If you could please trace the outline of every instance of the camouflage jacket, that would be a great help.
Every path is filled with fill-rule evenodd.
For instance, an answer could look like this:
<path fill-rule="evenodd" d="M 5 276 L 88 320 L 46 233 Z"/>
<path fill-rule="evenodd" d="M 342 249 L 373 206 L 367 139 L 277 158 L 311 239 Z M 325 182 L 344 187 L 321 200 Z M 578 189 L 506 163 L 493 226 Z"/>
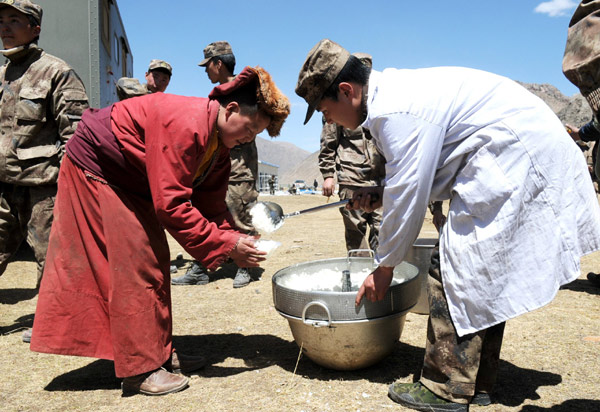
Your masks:
<path fill-rule="evenodd" d="M 231 164 L 231 169 L 229 181 L 232 182 L 256 181 L 258 174 L 258 158 L 257 147 L 255 141 L 236 146 L 230 150 Z"/>
<path fill-rule="evenodd" d="M 583 0 L 575 11 L 569 24 L 567 39 L 564 53 L 562 66 L 563 72 L 570 82 L 579 88 L 581 93 L 587 100 L 596 118 L 600 110 L 600 0 Z"/>
<path fill-rule="evenodd" d="M 319 167 L 324 179 L 331 177 L 337 172 L 337 181 L 339 185 L 360 186 L 380 185 L 385 175 L 385 159 L 377 150 L 368 133 L 360 127 L 354 130 L 347 129 L 333 124 L 325 124 L 322 128 L 319 158 Z"/>
<path fill-rule="evenodd" d="M 151 93 L 148 89 L 146 84 L 140 84 L 139 80 L 134 78 L 122 77 L 117 81 L 116 88 L 117 95 L 120 101 L 133 97 L 145 95 Z"/>
<path fill-rule="evenodd" d="M 32 43 L 28 48 L 9 56 L 9 62 L 0 68 L 0 182 L 29 186 L 57 183 L 59 167 L 67 140 L 72 136 L 84 110 L 88 108 L 88 101 L 84 86 L 74 70 L 62 60 L 46 53 Z"/>

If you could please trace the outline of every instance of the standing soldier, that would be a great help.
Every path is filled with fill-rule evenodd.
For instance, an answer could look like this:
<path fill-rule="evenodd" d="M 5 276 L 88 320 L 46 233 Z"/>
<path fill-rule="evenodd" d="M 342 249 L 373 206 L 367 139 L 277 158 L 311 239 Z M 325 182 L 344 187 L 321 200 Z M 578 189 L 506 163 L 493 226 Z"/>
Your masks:
<path fill-rule="evenodd" d="M 170 82 L 172 74 L 172 66 L 167 62 L 162 60 L 154 59 L 150 62 L 148 70 L 145 74 L 146 84 L 140 84 L 139 80 L 134 78 L 123 77 L 118 80 L 116 87 L 118 97 L 120 101 L 133 97 L 145 95 L 150 93 L 165 92 Z"/>
<path fill-rule="evenodd" d="M 579 88 L 582 95 L 586 98 L 593 114 L 593 118 L 586 124 L 579 128 L 567 124 L 567 129 L 572 138 L 577 141 L 594 142 L 593 151 L 593 175 L 600 180 L 600 161 L 598 161 L 598 153 L 600 146 L 600 44 L 598 40 L 600 35 L 600 0 L 589 0 L 581 2 L 575 11 L 569 24 L 568 35 L 562 65 L 563 73 L 573 84 Z M 600 274 L 589 272 L 586 277 L 594 285 L 600 287 Z"/>
<path fill-rule="evenodd" d="M 324 179 L 322 192 L 324 196 L 331 196 L 335 190 L 334 176 L 336 169 L 339 188 L 339 196 L 341 200 L 351 199 L 355 190 L 360 187 L 381 185 L 382 181 L 385 176 L 385 159 L 381 156 L 372 142 L 370 134 L 361 127 L 353 130 L 332 124 L 324 123 L 322 131 L 319 158 L 319 168 Z M 347 250 L 360 249 L 377 250 L 379 227 L 382 217 L 380 209 L 369 212 L 361 210 L 350 210 L 343 207 L 339 209 L 343 217 Z M 371 66 L 371 55 L 358 53 L 354 55 L 367 65 Z M 366 240 L 367 228 L 369 229 L 368 244 Z"/>
<path fill-rule="evenodd" d="M 251 222 L 251 216 L 249 212 L 258 197 L 258 192 L 256 188 L 256 181 L 258 174 L 258 155 L 255 140 L 251 142 L 238 145 L 230 150 L 231 164 L 231 169 L 226 201 L 229 209 L 234 218 L 237 227 L 242 231 L 248 234 L 253 234 L 257 233 Z M 234 72 L 236 61 L 230 45 L 227 41 L 217 41 L 208 45 L 204 50 L 204 58 L 198 65 L 204 67 L 208 77 L 213 84 L 226 84 L 235 78 Z M 199 262 L 194 261 L 184 276 L 172 279 L 172 285 L 203 285 L 210 281 L 206 270 Z M 233 288 L 246 287 L 252 279 L 247 268 L 238 268 L 237 272 L 233 281 Z"/>
<path fill-rule="evenodd" d="M 0 70 L 0 275 L 4 272 L 11 257 L 25 239 L 33 250 L 37 264 L 37 285 L 39 286 L 43 271 L 50 230 L 53 218 L 53 207 L 56 194 L 59 166 L 64 154 L 65 143 L 73 134 L 84 110 L 89 106 L 84 86 L 72 68 L 62 60 L 45 52 L 37 46 L 41 29 L 42 8 L 28 0 L 0 0 L 0 34 L 4 49 L 1 53 L 9 60 Z M 32 332 L 28 329 L 23 335 L 23 340 L 28 343 Z"/>

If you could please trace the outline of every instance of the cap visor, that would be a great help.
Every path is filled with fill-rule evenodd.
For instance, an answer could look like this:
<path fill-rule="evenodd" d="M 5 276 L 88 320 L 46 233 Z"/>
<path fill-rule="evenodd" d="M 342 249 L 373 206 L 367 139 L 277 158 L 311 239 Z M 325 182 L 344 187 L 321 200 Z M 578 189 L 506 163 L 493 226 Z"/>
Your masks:
<path fill-rule="evenodd" d="M 198 65 L 199 66 L 203 66 L 207 65 L 210 60 L 210 58 L 206 58 L 202 60 Z"/>
<path fill-rule="evenodd" d="M 314 112 L 315 112 L 316 106 L 318 104 L 313 104 L 308 107 L 304 123 L 305 126 L 311 118 Z"/>

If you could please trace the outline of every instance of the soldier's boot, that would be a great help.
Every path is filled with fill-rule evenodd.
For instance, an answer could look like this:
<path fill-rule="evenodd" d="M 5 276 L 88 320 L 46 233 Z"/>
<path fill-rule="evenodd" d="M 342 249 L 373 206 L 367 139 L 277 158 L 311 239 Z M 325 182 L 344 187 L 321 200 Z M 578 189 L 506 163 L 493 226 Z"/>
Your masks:
<path fill-rule="evenodd" d="M 469 408 L 468 404 L 461 404 L 449 401 L 439 397 L 419 382 L 414 383 L 395 383 L 389 386 L 388 396 L 394 401 L 405 407 L 421 411 L 436 412 L 468 412 Z"/>
<path fill-rule="evenodd" d="M 233 281 L 233 286 L 234 288 L 238 288 L 246 286 L 250 283 L 251 279 L 250 273 L 249 272 L 247 268 L 239 268 Z"/>
<path fill-rule="evenodd" d="M 207 272 L 205 268 L 198 262 L 194 261 L 183 276 L 171 279 L 171 284 L 176 285 L 204 285 L 209 283 L 209 277 Z"/>

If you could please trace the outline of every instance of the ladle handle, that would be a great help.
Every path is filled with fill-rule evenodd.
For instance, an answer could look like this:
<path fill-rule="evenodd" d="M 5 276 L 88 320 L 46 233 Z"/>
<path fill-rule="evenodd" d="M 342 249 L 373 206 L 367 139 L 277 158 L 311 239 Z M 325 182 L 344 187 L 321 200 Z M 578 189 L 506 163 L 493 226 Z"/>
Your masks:
<path fill-rule="evenodd" d="M 287 218 L 298 215 L 317 211 L 333 207 L 344 205 L 350 201 L 350 199 L 345 199 L 347 200 L 344 200 L 328 204 L 318 206 L 311 208 L 298 211 L 287 214 L 284 215 L 284 218 Z"/>

